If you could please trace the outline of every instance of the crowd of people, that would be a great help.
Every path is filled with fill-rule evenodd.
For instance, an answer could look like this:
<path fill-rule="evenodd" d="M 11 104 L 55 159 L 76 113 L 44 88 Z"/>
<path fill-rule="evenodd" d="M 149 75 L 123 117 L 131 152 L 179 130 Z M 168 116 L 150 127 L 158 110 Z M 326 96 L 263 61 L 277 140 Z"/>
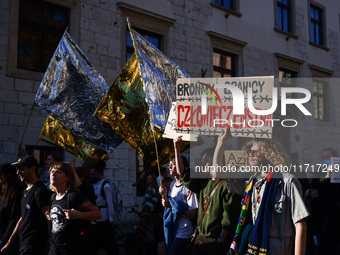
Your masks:
<path fill-rule="evenodd" d="M 104 199 L 101 190 L 101 186 L 105 180 L 103 174 L 105 163 L 101 162 L 92 166 L 89 172 L 81 167 L 75 167 L 74 163 L 66 163 L 59 152 L 51 152 L 46 161 L 44 167 L 40 168 L 37 159 L 30 155 L 21 156 L 17 162 L 0 165 L 0 183 L 1 187 L 0 200 L 0 254 L 62 255 L 71 254 L 75 255 L 98 254 L 112 254 L 113 250 L 115 212 L 113 207 L 111 187 L 103 184 Z M 49 182 L 45 181 L 48 172 Z M 19 154 L 25 154 L 20 149 Z"/>
<path fill-rule="evenodd" d="M 242 147 L 249 157 L 249 164 L 260 170 L 248 179 L 236 179 L 225 176 L 220 180 L 213 172 L 210 179 L 198 179 L 190 178 L 190 170 L 185 158 L 180 153 L 181 137 L 174 139 L 175 158 L 170 160 L 169 165 L 170 174 L 176 178 L 169 187 L 162 186 L 158 190 L 163 197 L 161 201 L 164 208 L 164 228 L 165 238 L 168 254 L 194 254 L 267 254 L 284 255 L 299 254 L 303 255 L 328 254 L 340 254 L 339 214 L 340 206 L 340 184 L 331 182 L 331 172 L 329 167 L 326 174 L 309 178 L 299 179 L 291 173 L 269 171 L 276 166 L 288 166 L 288 158 L 280 144 L 276 140 L 262 139 L 252 139 Z M 215 149 L 206 149 L 201 155 L 202 165 L 207 168 L 211 167 L 222 166 L 224 162 L 223 157 L 227 142 L 231 137 L 226 133 L 219 137 Z M 188 193 L 197 195 L 198 202 L 195 216 L 188 214 L 187 210 L 193 208 L 190 200 L 172 191 L 180 185 L 186 186 Z M 333 148 L 327 148 L 322 151 L 322 165 L 331 165 L 330 158 L 339 156 Z M 181 218 L 196 219 L 192 224 L 185 224 L 187 232 L 195 233 L 195 239 L 190 236 L 178 236 L 176 231 L 186 231 L 181 228 Z"/>
<path fill-rule="evenodd" d="M 262 170 L 263 166 L 267 166 L 266 170 L 274 167 L 288 165 L 288 158 L 282 148 L 276 141 L 267 139 L 255 139 L 247 142 L 243 148 L 249 157 L 249 165 L 258 167 L 259 171 L 246 180 L 241 178 L 237 180 L 226 175 L 223 179 L 213 174 L 209 179 L 190 178 L 190 168 L 187 160 L 180 152 L 182 139 L 179 135 L 174 141 L 175 156 L 169 160 L 169 177 L 167 168 L 162 168 L 161 175 L 149 174 L 146 179 L 147 186 L 142 207 L 142 224 L 154 231 L 158 254 L 178 255 L 185 254 L 260 254 L 289 255 L 339 254 L 340 235 L 338 230 L 340 226 L 338 217 L 340 212 L 339 184 L 330 182 L 331 172 L 313 179 L 299 179 L 289 173 Z M 113 203 L 112 188 L 104 176 L 105 162 L 98 162 L 87 170 L 72 163 L 65 163 L 61 153 L 53 152 L 47 158 L 44 168 L 40 168 L 37 160 L 31 155 L 22 155 L 23 151 L 20 146 L 20 158 L 17 162 L 0 165 L 0 254 L 43 255 L 78 255 L 115 254 L 114 242 L 116 222 L 116 213 Z M 218 140 L 215 148 L 202 151 L 202 165 L 207 168 L 224 164 L 223 154 L 230 137 L 226 131 Z M 331 157 L 338 157 L 337 152 L 331 148 L 322 150 L 322 163 L 329 165 Z"/>

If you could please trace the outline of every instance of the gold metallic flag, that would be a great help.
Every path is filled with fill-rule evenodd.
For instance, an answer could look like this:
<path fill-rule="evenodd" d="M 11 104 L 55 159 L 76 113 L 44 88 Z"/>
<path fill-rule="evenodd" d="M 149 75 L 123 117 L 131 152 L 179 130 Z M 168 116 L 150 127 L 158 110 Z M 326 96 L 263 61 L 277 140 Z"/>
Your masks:
<path fill-rule="evenodd" d="M 106 161 L 109 159 L 108 154 L 104 151 L 93 147 L 78 137 L 73 136 L 72 133 L 63 127 L 60 122 L 55 119 L 51 116 L 48 116 L 45 122 L 42 130 L 40 134 L 39 139 L 52 143 L 61 147 L 72 154 L 75 154 L 77 151 L 77 155 L 81 160 L 85 161 L 86 158 L 89 157 Z"/>
<path fill-rule="evenodd" d="M 162 132 L 157 124 L 154 127 L 154 134 L 151 128 L 151 120 L 149 112 L 150 106 L 147 104 L 146 95 L 144 90 L 145 86 L 144 81 L 149 78 L 154 87 L 158 86 L 158 91 L 164 91 L 161 93 L 156 93 L 158 97 L 153 100 L 155 101 L 160 109 L 171 108 L 171 103 L 165 93 L 168 90 L 175 94 L 175 84 L 173 83 L 177 78 L 178 72 L 172 71 L 173 74 L 171 85 L 168 81 L 167 85 L 157 83 L 154 79 L 157 75 L 158 78 L 164 76 L 162 66 L 165 60 L 170 61 L 164 56 L 163 58 L 159 56 L 159 52 L 155 53 L 155 49 L 152 47 L 147 51 L 148 55 L 144 57 L 149 64 L 157 62 L 158 69 L 152 68 L 149 72 L 144 74 L 144 79 L 139 63 L 138 48 L 133 54 L 121 71 L 119 75 L 113 83 L 97 108 L 95 115 L 112 126 L 110 127 L 133 148 L 144 158 L 144 166 L 146 171 L 157 170 L 157 158 L 155 150 L 154 136 L 155 135 L 159 156 L 159 164 L 164 165 L 174 154 L 173 141 L 162 137 Z M 167 119 L 168 112 L 164 112 L 164 116 L 159 119 Z M 190 143 L 186 143 L 187 149 Z M 166 88 L 161 86 L 167 86 Z"/>

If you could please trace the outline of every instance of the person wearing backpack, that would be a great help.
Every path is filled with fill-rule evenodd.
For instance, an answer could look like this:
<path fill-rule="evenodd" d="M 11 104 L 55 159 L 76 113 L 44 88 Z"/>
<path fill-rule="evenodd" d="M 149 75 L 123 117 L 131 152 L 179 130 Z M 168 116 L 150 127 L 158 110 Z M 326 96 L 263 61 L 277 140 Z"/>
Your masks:
<path fill-rule="evenodd" d="M 96 221 L 98 233 L 97 238 L 97 251 L 104 249 L 106 252 L 106 254 L 111 254 L 113 249 L 114 242 L 115 236 L 115 224 L 116 212 L 114 207 L 113 194 L 112 188 L 108 181 L 104 178 L 103 173 L 106 166 L 105 162 L 101 162 L 97 164 L 90 168 L 90 178 L 93 183 L 93 187 L 95 192 L 96 197 L 96 203 L 100 210 L 102 214 L 102 218 Z"/>

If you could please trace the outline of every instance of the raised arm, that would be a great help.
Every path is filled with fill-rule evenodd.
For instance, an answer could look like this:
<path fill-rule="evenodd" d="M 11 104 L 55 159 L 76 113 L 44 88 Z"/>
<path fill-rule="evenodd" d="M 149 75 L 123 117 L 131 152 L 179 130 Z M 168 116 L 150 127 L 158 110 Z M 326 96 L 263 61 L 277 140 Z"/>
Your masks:
<path fill-rule="evenodd" d="M 184 170 L 184 165 L 181 157 L 180 150 L 180 146 L 182 142 L 182 136 L 178 136 L 177 138 L 173 140 L 174 145 L 175 155 L 176 166 L 177 174 L 181 176 L 183 174 Z"/>
<path fill-rule="evenodd" d="M 218 137 L 217 145 L 216 145 L 213 158 L 213 166 L 217 167 L 218 165 L 221 166 L 223 165 L 223 154 L 226 143 L 228 142 L 231 137 L 229 134 L 229 128 L 227 128 L 224 134 Z"/>
<path fill-rule="evenodd" d="M 25 145 L 21 144 L 20 145 L 19 143 L 18 148 L 17 156 L 20 158 L 26 155 L 29 155 L 27 151 L 25 149 Z"/>
<path fill-rule="evenodd" d="M 75 178 L 75 182 L 77 189 L 82 183 L 82 181 L 77 173 L 76 168 L 76 158 L 75 156 L 73 160 L 70 164 L 72 168 L 74 177 Z"/>
<path fill-rule="evenodd" d="M 230 134 L 230 130 L 231 129 L 227 128 L 225 133 L 222 135 L 218 137 L 217 145 L 216 145 L 213 158 L 213 165 L 217 170 L 217 166 L 223 167 L 222 166 L 224 165 L 223 158 L 223 154 L 226 143 L 228 142 L 231 137 Z M 226 179 L 228 180 L 230 189 L 229 189 L 231 193 L 235 193 L 241 195 L 243 195 L 244 191 L 244 179 L 240 178 L 233 179 L 229 178 L 228 179 L 228 175 L 226 175 Z"/>

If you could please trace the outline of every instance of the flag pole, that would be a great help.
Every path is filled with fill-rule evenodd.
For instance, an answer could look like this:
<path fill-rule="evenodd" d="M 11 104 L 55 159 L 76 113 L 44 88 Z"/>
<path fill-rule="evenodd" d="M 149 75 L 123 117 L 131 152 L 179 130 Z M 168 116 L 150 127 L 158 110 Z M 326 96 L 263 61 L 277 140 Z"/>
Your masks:
<path fill-rule="evenodd" d="M 155 133 L 154 129 L 152 129 L 154 139 L 155 149 L 157 161 L 158 170 L 160 179 L 160 186 L 164 185 L 162 183 L 162 181 L 160 167 L 159 162 L 159 158 L 157 144 L 156 140 Z"/>
<path fill-rule="evenodd" d="M 22 137 L 20 142 L 20 146 L 23 142 L 23 141 L 28 125 L 30 118 L 32 114 L 33 110 L 35 106 L 35 101 L 34 101 L 31 108 L 28 118 L 28 119 L 25 126 Z"/>
<path fill-rule="evenodd" d="M 155 131 L 152 125 L 151 119 L 150 121 L 150 127 L 152 131 L 154 139 L 155 148 L 157 163 L 159 176 L 160 178 L 160 186 L 164 185 L 162 183 L 160 167 L 159 162 L 159 158 L 157 144 L 155 135 Z M 134 38 L 132 34 L 132 30 L 130 22 L 128 17 L 126 18 L 127 22 L 128 28 L 130 32 L 132 41 L 135 49 L 136 51 L 136 48 Z M 137 53 L 138 64 L 140 60 Z M 164 194 L 162 194 L 163 199 L 164 198 Z"/>

